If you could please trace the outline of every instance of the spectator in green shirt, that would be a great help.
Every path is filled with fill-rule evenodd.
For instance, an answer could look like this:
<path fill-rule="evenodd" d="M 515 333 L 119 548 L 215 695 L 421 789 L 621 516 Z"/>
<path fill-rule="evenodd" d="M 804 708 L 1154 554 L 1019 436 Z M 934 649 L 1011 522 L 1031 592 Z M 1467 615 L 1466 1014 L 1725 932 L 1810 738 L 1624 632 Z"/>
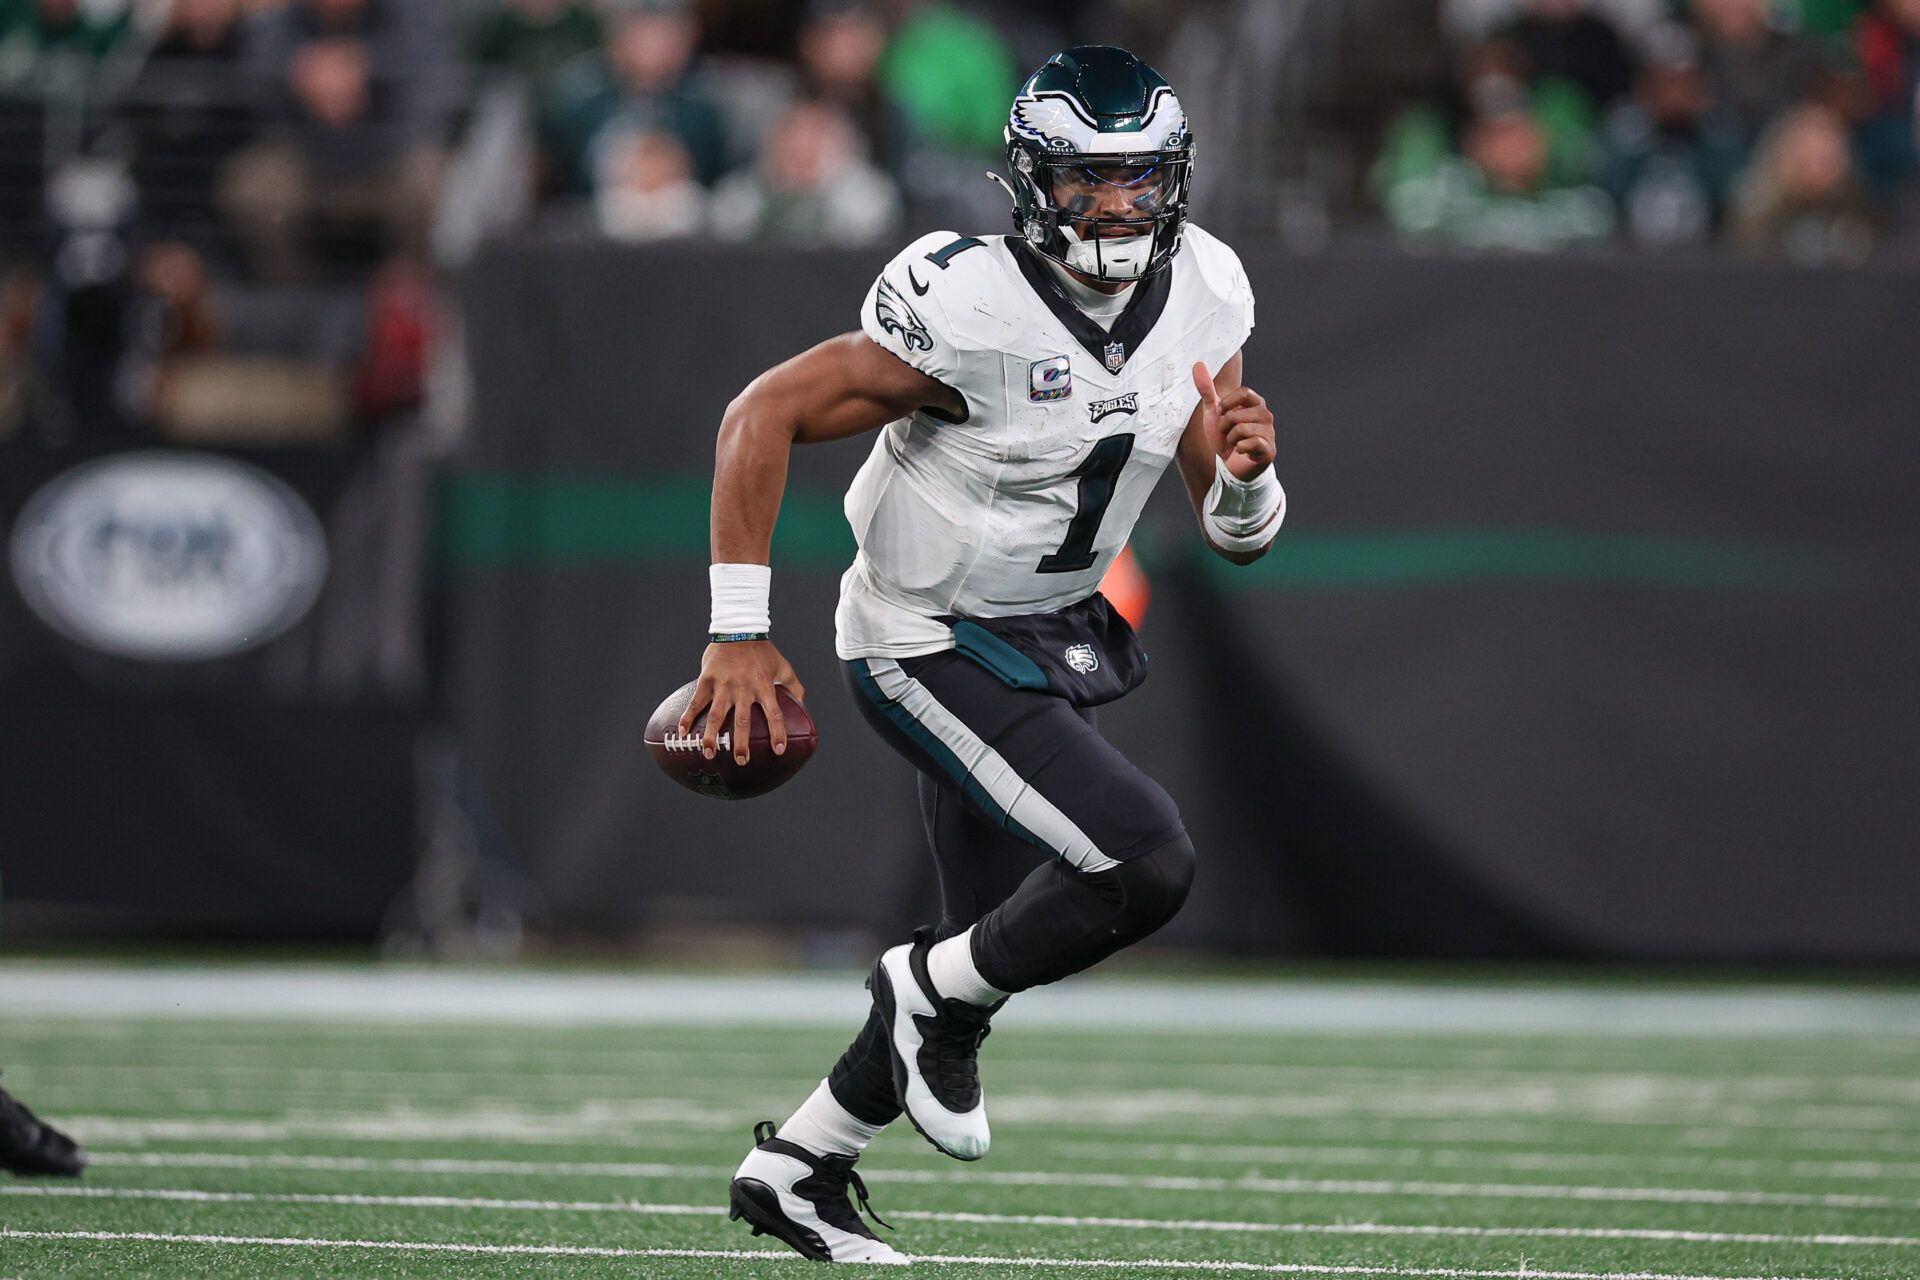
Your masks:
<path fill-rule="evenodd" d="M 1608 238 L 1615 227 L 1613 208 L 1604 193 L 1592 185 L 1554 182 L 1550 127 L 1514 86 L 1481 86 L 1475 115 L 1463 130 L 1459 153 L 1434 151 L 1435 160 L 1423 170 L 1410 166 L 1379 171 L 1386 211 L 1397 232 L 1409 242 L 1528 252 L 1550 251 Z"/>
<path fill-rule="evenodd" d="M 1008 46 L 990 26 L 938 1 L 911 6 L 891 41 L 881 63 L 881 78 L 891 97 L 901 105 L 914 127 L 932 141 L 959 150 L 995 154 L 1003 145 L 1007 108 L 1019 82 Z"/>

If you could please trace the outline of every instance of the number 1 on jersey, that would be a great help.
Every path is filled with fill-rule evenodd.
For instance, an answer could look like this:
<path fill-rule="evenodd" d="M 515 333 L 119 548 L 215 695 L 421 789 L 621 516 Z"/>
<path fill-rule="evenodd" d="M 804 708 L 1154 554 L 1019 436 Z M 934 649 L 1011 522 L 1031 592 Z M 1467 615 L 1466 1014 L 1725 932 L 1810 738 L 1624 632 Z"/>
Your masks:
<path fill-rule="evenodd" d="M 1041 573 L 1064 573 L 1084 571 L 1095 563 L 1094 542 L 1103 518 L 1117 490 L 1117 478 L 1131 454 L 1135 437 L 1133 433 L 1123 433 L 1105 438 L 1096 444 L 1087 457 L 1067 478 L 1078 478 L 1077 509 L 1060 549 L 1043 557 L 1035 571 Z"/>

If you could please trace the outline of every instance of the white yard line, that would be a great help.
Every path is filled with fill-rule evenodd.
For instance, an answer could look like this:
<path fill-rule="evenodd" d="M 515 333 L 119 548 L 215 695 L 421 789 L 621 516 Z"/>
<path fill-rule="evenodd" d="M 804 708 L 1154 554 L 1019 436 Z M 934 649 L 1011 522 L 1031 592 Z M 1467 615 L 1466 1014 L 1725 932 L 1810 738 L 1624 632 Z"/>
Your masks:
<path fill-rule="evenodd" d="M 639 1143 L 658 1126 L 703 1132 L 734 1131 L 742 1138 L 754 1122 L 766 1117 L 767 1107 L 717 1115 L 687 1111 L 647 1121 L 609 1115 L 602 1120 L 568 1115 L 542 1116 L 525 1112 L 436 1114 L 405 1112 L 331 1116 L 297 1116 L 251 1120 L 238 1118 L 154 1119 L 61 1114 L 61 1125 L 84 1143 L 168 1141 L 212 1141 L 246 1143 L 272 1143 L 308 1139 L 341 1139 L 359 1142 L 482 1141 L 520 1145 L 546 1145 L 580 1141 Z M 49 1114 L 55 1114 L 37 1094 L 33 1105 Z"/>
<path fill-rule="evenodd" d="M 1777 1157 L 1684 1156 L 1643 1153 L 1549 1151 L 1499 1151 L 1408 1146 L 1253 1145 L 1241 1143 L 1146 1143 L 1090 1140 L 1049 1143 L 1048 1151 L 1061 1156 L 1106 1159 L 1164 1160 L 1179 1163 L 1251 1163 L 1431 1166 L 1454 1168 L 1486 1167 L 1518 1171 L 1556 1172 L 1607 1169 L 1685 1173 L 1706 1172 L 1758 1177 L 1779 1176 L 1857 1180 L 1920 1180 L 1920 1162 L 1781 1160 Z"/>
<path fill-rule="evenodd" d="M 1249 1094 L 998 1094 L 992 1097 L 994 1118 L 1040 1129 L 1078 1125 L 1136 1129 L 1192 1121 L 1232 1121 L 1241 1133 L 1249 1121 L 1336 1121 L 1355 1118 L 1428 1124 L 1432 1121 L 1532 1121 L 1613 1128 L 1684 1128 L 1705 1125 L 1727 1132 L 1858 1132 L 1920 1140 L 1920 1111 L 1879 1107 L 1773 1107 L 1743 1103 L 1675 1109 L 1645 1109 L 1633 1102 L 1563 1102 L 1549 1098 L 1447 1096 L 1438 1092 L 1416 1096 L 1253 1096 Z M 386 1101 L 423 1114 L 440 1107 L 451 1118 L 473 1111 L 546 1117 L 563 1126 L 588 1107 L 653 1111 L 660 1121 L 683 1124 L 682 1117 L 704 1117 L 721 1128 L 738 1124 L 749 1111 L 790 1104 L 798 1077 L 689 1098 L 549 1096 L 468 1092 L 407 1096 L 398 1092 L 253 1088 L 153 1088 L 108 1091 L 48 1075 L 33 1081 L 25 1071 L 9 1071 L 10 1087 L 33 1091 L 39 1111 L 68 1111 L 75 1103 L 124 1111 L 268 1111 L 290 1111 L 311 1117 L 354 1115 Z"/>
<path fill-rule="evenodd" d="M 1025 1122 L 1098 1113 L 1103 1120 L 1155 1119 L 1163 1115 L 1264 1115 L 1296 1119 L 1385 1116 L 1419 1120 L 1471 1116 L 1569 1119 L 1598 1124 L 1849 1129 L 1920 1136 L 1920 1102 L 1788 1099 L 1775 1089 L 1751 1090 L 1730 1082 L 1664 1083 L 1651 1077 L 1624 1075 L 1569 1082 L 1526 1077 L 1472 1084 L 1437 1076 L 1425 1084 L 1387 1086 L 1323 1076 L 1312 1091 L 1259 1090 L 1251 1080 L 1231 1087 L 1147 1091 L 1115 1089 L 1068 1095 L 1036 1091 L 1038 1073 L 996 1092 L 996 1114 Z M 396 1072 L 306 1067 L 243 1067 L 217 1060 L 193 1067 L 134 1064 L 38 1064 L 30 1060 L 9 1068 L 16 1086 L 102 1103 L 132 1104 L 148 1098 L 251 1110 L 359 1109 L 381 1101 L 455 1102 L 499 1108 L 529 1103 L 558 1105 L 624 1097 L 651 1086 L 666 1069 L 563 1077 L 482 1072 Z M 721 1093 L 734 1098 L 792 1088 L 792 1072 L 708 1076 L 696 1066 L 681 1063 L 671 1076 L 683 1088 L 689 1071 L 713 1094 L 688 1103 L 709 1107 Z M 997 1081 L 1009 1078 L 996 1062 L 990 1072 Z"/>
<path fill-rule="evenodd" d="M 1226 1220 L 950 1212 L 888 1209 L 889 1216 L 905 1220 L 971 1224 L 1257 1234 L 1619 1240 L 1690 1243 L 1829 1246 L 1920 1247 L 1920 1237 L 1849 1234 L 1793 1234 L 1703 1231 L 1653 1228 L 1493 1227 L 1412 1224 L 1269 1222 Z M 592 1201 L 342 1193 L 260 1193 L 151 1188 L 113 1188 L 0 1184 L 0 1197 L 156 1200 L 201 1203 L 330 1205 L 348 1207 L 433 1208 L 546 1213 L 629 1213 L 647 1216 L 721 1216 L 728 1211 L 719 1205 L 663 1204 L 630 1200 Z"/>
<path fill-rule="evenodd" d="M 1408 1096 L 1465 1091 L 1476 1095 L 1599 1099 L 1605 1101 L 1721 1103 L 1731 1100 L 1846 1106 L 1902 1104 L 1920 1106 L 1920 1080 L 1898 1075 L 1742 1075 L 1735 1071 L 1715 1077 L 1646 1071 L 1431 1070 L 1348 1065 L 1198 1064 L 1167 1062 L 1167 1070 L 1232 1077 L 1239 1093 L 1266 1079 L 1301 1079 L 1314 1086 L 1310 1093 L 1336 1097 Z M 648 1078 L 652 1068 L 682 1073 L 694 1068 L 734 1089 L 751 1082 L 785 1083 L 792 1075 L 769 1067 L 764 1053 L 722 1062 L 751 1062 L 752 1072 L 717 1071 L 705 1054 L 658 1050 L 634 1051 L 618 1070 L 582 1071 L 579 1062 L 513 1069 L 460 1056 L 472 1069 L 453 1071 L 440 1066 L 367 1065 L 366 1055 L 344 1054 L 341 1066 L 322 1065 L 300 1045 L 250 1062 L 227 1048 L 198 1049 L 189 1061 L 165 1062 L 143 1053 L 138 1063 L 31 1056 L 9 1069 L 24 1082 L 39 1074 L 60 1082 L 184 1080 L 198 1086 L 210 1081 L 264 1079 L 279 1087 L 378 1091 L 443 1089 L 465 1094 L 484 1084 L 517 1092 L 626 1091 Z M 996 1077 L 1035 1076 L 1040 1083 L 1062 1074 L 1058 1059 L 995 1057 L 987 1060 Z M 1118 1080 L 1137 1080 L 1152 1060 L 1095 1064 Z M 1089 1067 L 1076 1067 L 1076 1080 L 1087 1083 Z M 1879 1095 L 1870 1098 L 1838 1097 L 1834 1094 Z"/>
<path fill-rule="evenodd" d="M 418 1024 L 455 1022 L 538 1025 L 730 1025 L 743 1022 L 854 1026 L 866 1015 L 869 999 L 849 974 L 763 975 L 593 974 L 410 967 L 285 966 L 128 968 L 61 962 L 0 962 L 0 1014 L 27 1016 L 317 1019 Z M 1641 988 L 1548 989 L 1526 985 L 1434 986 L 1397 982 L 1145 981 L 1089 978 L 1026 993 L 1000 1016 L 1004 1027 L 1185 1030 L 1436 1033 L 1495 1032 L 1709 1036 L 1832 1035 L 1920 1036 L 1920 994 L 1767 986 L 1649 991 Z"/>
<path fill-rule="evenodd" d="M 190 1140 L 253 1142 L 338 1138 L 360 1141 L 475 1140 L 534 1145 L 577 1140 L 645 1146 L 665 1126 L 696 1132 L 743 1129 L 766 1114 L 767 1106 L 731 1111 L 704 1111 L 685 1106 L 668 1106 L 627 1123 L 604 1110 L 589 1115 L 511 1111 L 426 1112 L 412 1109 L 319 1115 L 294 1112 L 269 1118 L 231 1118 L 215 1114 L 188 1118 L 84 1114 L 62 1108 L 63 1123 L 91 1143 Z M 1329 1141 L 1365 1139 L 1415 1143 L 1491 1142 L 1527 1145 L 1550 1144 L 1565 1138 L 1566 1121 L 1403 1120 L 1321 1120 L 1293 1127 L 1297 1135 Z M 1803 1150 L 1885 1155 L 1920 1155 L 1920 1143 L 1897 1135 L 1787 1130 L 1769 1134 L 1767 1141 Z M 1716 1151 L 1748 1140 L 1725 1127 L 1690 1126 L 1662 1135 L 1668 1146 Z M 1116 1126 L 1097 1119 L 1056 1125 L 1032 1120 L 1027 1127 L 1040 1131 L 1112 1132 Z M 1194 1141 L 1216 1136 L 1210 1126 L 1187 1117 L 1174 1131 L 1159 1136 Z M 1245 1139 L 1249 1127 L 1240 1122 L 1218 1130 L 1217 1137 Z M 1128 1127 L 1126 1142 L 1155 1137 L 1149 1125 Z"/>
<path fill-rule="evenodd" d="M 1183 1090 L 1098 1091 L 1084 1094 L 996 1093 L 991 1101 L 995 1118 L 1034 1123 L 1081 1116 L 1119 1124 L 1178 1116 L 1295 1119 L 1359 1116 L 1408 1119 L 1515 1118 L 1636 1127 L 1712 1125 L 1740 1129 L 1838 1129 L 1919 1134 L 1920 1113 L 1905 1108 L 1838 1105 L 1775 1107 L 1743 1103 L 1676 1109 L 1650 1108 L 1637 1092 L 1576 1094 L 1553 1090 L 1528 1091 L 1440 1089 L 1404 1094 L 1256 1094 Z"/>
<path fill-rule="evenodd" d="M 1017 1266 L 1051 1269 L 1146 1269 L 1267 1274 L 1424 1277 L 1439 1280 L 1844 1280 L 1839 1277 L 1775 1277 L 1700 1275 L 1653 1272 L 1609 1272 L 1397 1267 L 1151 1259 L 1083 1259 L 944 1255 L 914 1255 L 915 1263 L 960 1266 Z M 317 1249 L 329 1248 L 486 1255 L 628 1258 L 676 1258 L 773 1262 L 804 1262 L 796 1255 L 767 1250 L 636 1249 L 570 1245 L 514 1245 L 286 1237 L 259 1237 L 139 1232 L 74 1231 L 44 1232 L 0 1228 L 0 1239 L 76 1240 Z"/>
<path fill-rule="evenodd" d="M 1208 1145 L 1194 1143 L 1129 1145 L 1123 1142 L 1065 1142 L 1048 1144 L 1048 1152 L 1059 1156 L 1109 1159 L 1168 1160 L 1176 1163 L 1385 1165 L 1548 1172 L 1613 1169 L 1628 1172 L 1717 1173 L 1759 1177 L 1824 1178 L 1854 1181 L 1920 1181 L 1920 1162 L 1838 1161 L 1781 1161 L 1774 1157 L 1657 1156 L 1652 1154 L 1545 1151 L 1507 1152 L 1441 1148 Z M 269 1167 L 255 1162 L 279 1159 L 333 1160 L 330 1156 L 290 1157 L 225 1154 L 127 1152 L 92 1149 L 96 1164 L 156 1167 Z M 477 1162 L 504 1165 L 503 1171 L 541 1170 L 550 1174 L 619 1175 L 629 1164 L 602 1162 L 507 1162 Z M 644 1149 L 681 1150 L 713 1147 L 712 1136 L 651 1133 L 633 1144 Z M 395 1168 L 395 1161 L 349 1156 L 357 1168 Z M 411 1169 L 416 1172 L 463 1172 L 467 1169 Z"/>
<path fill-rule="evenodd" d="M 30 1021 L 8 1018 L 8 1043 L 18 1046 L 55 1046 L 54 1063 L 82 1065 L 121 1056 L 193 1069 L 213 1059 L 277 1071 L 289 1063 L 432 1072 L 452 1056 L 463 1063 L 564 1076 L 586 1070 L 629 1077 L 649 1064 L 682 1070 L 691 1061 L 705 1068 L 765 1064 L 770 1042 L 818 1031 L 744 1026 L 724 1043 L 714 1041 L 708 1028 L 653 1027 L 552 1035 L 503 1035 L 498 1027 L 448 1025 L 419 1040 L 409 1026 L 316 1023 L 321 1039 L 298 1036 L 284 1041 L 275 1023 L 93 1022 L 57 1017 Z M 1656 1076 L 1675 1080 L 1806 1081 L 1920 1092 L 1909 1066 L 1920 1047 L 1911 1040 L 1892 1040 L 1874 1052 L 1896 1060 L 1879 1073 L 1858 1070 L 1871 1065 L 1858 1039 L 1848 1040 L 1844 1054 L 1848 1074 L 1829 1074 L 1835 1050 L 1818 1059 L 1790 1052 L 1808 1042 L 1773 1040 L 1763 1058 L 1742 1052 L 1729 1059 L 1729 1045 L 1702 1040 L 1699 1052 L 1675 1055 L 1676 1040 L 1640 1040 L 1631 1053 L 1610 1056 L 1604 1044 L 1584 1045 L 1579 1056 L 1534 1060 L 1560 1040 L 1506 1039 L 1496 1048 L 1470 1052 L 1429 1038 L 1422 1044 L 1421 1067 L 1409 1068 L 1396 1061 L 1361 1060 L 1350 1036 L 1342 1057 L 1279 1063 L 1246 1058 L 1247 1041 L 1226 1036 L 1213 1045 L 1206 1071 L 1313 1074 L 1320 1078 L 1364 1075 L 1448 1079 L 1526 1075 L 1547 1077 Z M 1125 1060 L 1102 1064 L 1099 1069 L 1127 1073 L 1145 1067 L 1192 1070 L 1189 1058 L 1166 1052 L 1178 1039 L 1141 1034 L 1129 1028 Z M 992 1061 L 1022 1069 L 1058 1071 L 1057 1058 L 1025 1057 L 996 1047 Z M 39 1050 L 16 1051 L 16 1056 L 39 1057 Z"/>
<path fill-rule="evenodd" d="M 1709 1129 L 1715 1132 L 1816 1133 L 1858 1132 L 1883 1141 L 1902 1138 L 1920 1142 L 1920 1111 L 1906 1108 L 1835 1105 L 1782 1107 L 1741 1103 L 1680 1109 L 1648 1109 L 1632 1095 L 1573 1097 L 1551 1092 L 1430 1091 L 1403 1095 L 1256 1095 L 1181 1089 L 1083 1093 L 995 1092 L 991 1103 L 995 1118 L 1033 1128 L 1094 1127 L 1137 1131 L 1176 1122 L 1221 1120 L 1243 1134 L 1250 1120 L 1310 1122 L 1372 1119 L 1412 1124 L 1472 1120 L 1491 1122 L 1533 1121 L 1623 1129 Z M 746 1107 L 724 1105 L 790 1092 L 794 1084 L 770 1080 L 757 1089 L 716 1090 L 729 1096 L 553 1099 L 554 1110 L 527 1107 L 525 1097 L 461 1095 L 461 1110 L 434 1111 L 430 1105 L 399 1105 L 406 1114 L 441 1117 L 452 1126 L 474 1112 L 489 1116 L 515 1115 L 560 1129 L 585 1123 L 596 1127 L 618 1119 L 723 1129 L 754 1121 L 765 1100 Z M 35 1091 L 38 1110 L 70 1112 L 74 1100 L 129 1111 L 159 1106 L 216 1112 L 222 1108 L 256 1111 L 281 1109 L 298 1113 L 303 1123 L 328 1120 L 327 1101 L 341 1102 L 342 1123 L 353 1125 L 367 1103 L 394 1099 L 392 1092 L 352 1095 L 327 1091 L 208 1089 L 101 1090 L 46 1072 L 15 1071 L 8 1078 Z"/>
<path fill-rule="evenodd" d="M 1025 1171 L 956 1171 L 867 1169 L 865 1177 L 875 1184 L 927 1183 L 1151 1189 L 1213 1194 L 1329 1194 L 1333 1195 L 1508 1199 L 1553 1199 L 1596 1202 L 1666 1203 L 1894 1210 L 1920 1210 L 1920 1199 L 1871 1195 L 1773 1192 L 1732 1189 L 1245 1177 L 1237 1178 Z M 373 1158 L 287 1155 L 260 1157 L 217 1153 L 114 1155 L 109 1162 L 154 1167 L 272 1168 L 485 1174 L 568 1173 L 641 1179 L 703 1179 L 729 1177 L 733 1166 L 660 1163 L 548 1164 L 533 1162 L 466 1160 L 381 1160 Z"/>

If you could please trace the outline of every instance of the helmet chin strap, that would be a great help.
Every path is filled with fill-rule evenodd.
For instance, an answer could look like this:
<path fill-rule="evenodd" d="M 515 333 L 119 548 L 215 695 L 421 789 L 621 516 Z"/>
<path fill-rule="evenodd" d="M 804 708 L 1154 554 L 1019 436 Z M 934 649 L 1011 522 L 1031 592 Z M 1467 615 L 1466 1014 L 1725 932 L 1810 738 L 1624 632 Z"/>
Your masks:
<path fill-rule="evenodd" d="M 1081 238 L 1076 227 L 1069 225 L 1061 228 L 1066 244 L 1065 262 L 1067 266 L 1088 276 L 1107 281 L 1137 280 L 1144 276 L 1150 261 L 1155 237 L 1150 233 L 1121 238 Z"/>

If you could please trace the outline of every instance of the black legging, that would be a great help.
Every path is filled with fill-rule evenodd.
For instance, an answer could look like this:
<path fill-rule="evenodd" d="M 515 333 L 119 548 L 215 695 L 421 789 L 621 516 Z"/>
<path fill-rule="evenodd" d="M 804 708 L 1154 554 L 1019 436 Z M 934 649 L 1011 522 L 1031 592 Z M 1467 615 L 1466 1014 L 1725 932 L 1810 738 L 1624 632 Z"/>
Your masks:
<path fill-rule="evenodd" d="M 943 915 L 932 936 L 948 938 L 976 924 L 972 953 L 983 978 L 1002 990 L 1018 991 L 1064 978 L 1147 936 L 1171 918 L 1185 899 L 1194 869 L 1194 852 L 1170 798 L 1097 733 L 1092 716 L 1045 692 L 1013 689 L 956 652 L 888 662 L 847 662 L 842 668 L 856 704 L 876 730 L 915 765 L 924 824 L 939 876 Z M 829 1075 L 830 1089 L 844 1108 L 868 1124 L 886 1124 L 899 1115 L 883 1025 L 874 1013 Z M 1009 771 L 1051 806 L 1041 821 L 1031 819 L 1031 799 L 1012 800 L 1021 788 L 1007 785 Z M 998 759 L 969 770 L 958 736 L 984 743 Z M 1083 860 L 1077 867 L 1062 855 L 1070 850 Z M 998 779 L 995 795 L 981 780 Z M 1050 838 L 1073 847 L 1056 851 Z"/>

